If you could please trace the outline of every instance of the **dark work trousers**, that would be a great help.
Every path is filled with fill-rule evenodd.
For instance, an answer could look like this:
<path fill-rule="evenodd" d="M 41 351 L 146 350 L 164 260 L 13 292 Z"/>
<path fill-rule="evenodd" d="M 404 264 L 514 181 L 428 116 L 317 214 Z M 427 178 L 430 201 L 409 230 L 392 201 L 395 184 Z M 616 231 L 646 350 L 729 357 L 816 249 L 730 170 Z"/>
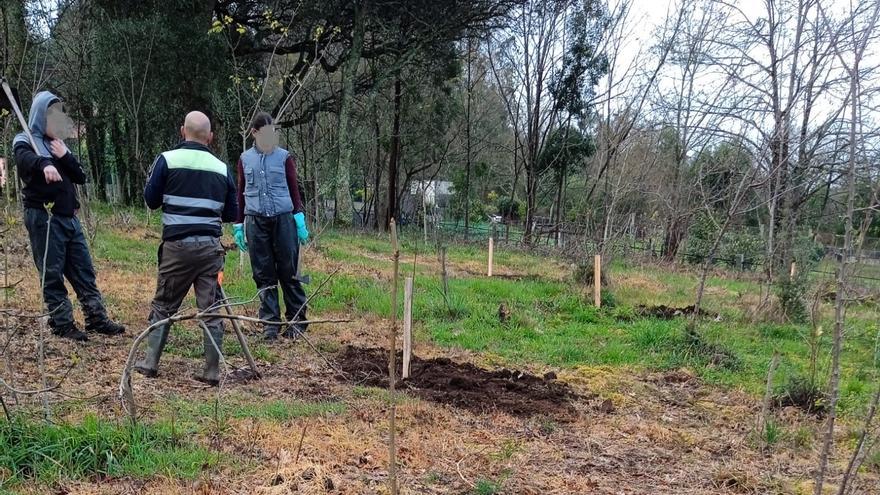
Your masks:
<path fill-rule="evenodd" d="M 218 238 L 207 236 L 194 236 L 180 240 L 163 242 L 160 246 L 156 294 L 152 303 L 149 321 L 151 325 L 177 313 L 190 288 L 194 286 L 198 310 L 204 311 L 221 300 L 218 276 L 223 267 L 225 254 Z M 154 330 L 150 340 L 150 352 L 147 357 L 146 368 L 156 369 L 170 329 L 170 324 Z M 211 318 L 204 321 L 218 345 L 222 343 L 223 329 L 222 319 Z M 214 351 L 211 340 L 205 335 L 205 349 L 208 359 Z M 217 313 L 221 312 L 221 308 L 217 308 Z"/>
<path fill-rule="evenodd" d="M 245 219 L 245 230 L 254 280 L 260 293 L 261 303 L 259 313 L 260 319 L 270 321 L 280 321 L 280 308 L 277 288 L 266 289 L 272 286 L 280 286 L 284 299 L 286 321 L 306 321 L 306 295 L 301 283 L 296 277 L 299 259 L 299 246 L 296 226 L 291 212 L 271 217 L 265 217 L 248 215 Z M 278 327 L 268 326 L 265 331 L 278 331 Z"/>
<path fill-rule="evenodd" d="M 218 276 L 223 267 L 225 253 L 218 238 L 207 236 L 194 236 L 180 240 L 163 242 L 160 246 L 156 294 L 151 307 L 150 324 L 176 314 L 190 288 L 194 286 L 198 310 L 205 310 L 220 300 L 220 294 Z M 213 319 L 206 323 L 210 328 L 222 326 L 222 319 Z"/>
<path fill-rule="evenodd" d="M 101 294 L 96 284 L 96 277 L 91 256 L 78 217 L 51 216 L 51 227 L 47 224 L 50 214 L 43 208 L 25 208 L 24 218 L 35 264 L 42 279 L 44 272 L 43 264 L 45 255 L 45 284 L 43 288 L 43 299 L 50 316 L 50 326 L 54 329 L 61 329 L 74 323 L 72 307 L 64 281 L 65 277 L 73 288 L 83 310 L 87 326 L 98 324 L 108 319 Z M 47 227 L 48 231 L 48 250 L 47 247 Z"/>

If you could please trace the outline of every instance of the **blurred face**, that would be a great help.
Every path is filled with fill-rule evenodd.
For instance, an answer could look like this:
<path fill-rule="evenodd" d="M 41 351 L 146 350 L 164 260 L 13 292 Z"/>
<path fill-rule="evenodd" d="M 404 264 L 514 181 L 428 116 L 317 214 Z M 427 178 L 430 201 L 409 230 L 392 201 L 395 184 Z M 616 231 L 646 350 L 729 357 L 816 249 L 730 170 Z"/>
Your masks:
<path fill-rule="evenodd" d="M 53 139 L 65 140 L 73 136 L 74 125 L 72 120 L 65 112 L 64 105 L 60 102 L 56 102 L 49 107 L 47 113 L 46 134 Z"/>
<path fill-rule="evenodd" d="M 265 125 L 258 130 L 254 130 L 253 133 L 255 144 L 258 150 L 263 153 L 269 153 L 273 151 L 278 144 L 279 140 L 278 133 L 275 125 L 269 124 L 270 125 Z"/>

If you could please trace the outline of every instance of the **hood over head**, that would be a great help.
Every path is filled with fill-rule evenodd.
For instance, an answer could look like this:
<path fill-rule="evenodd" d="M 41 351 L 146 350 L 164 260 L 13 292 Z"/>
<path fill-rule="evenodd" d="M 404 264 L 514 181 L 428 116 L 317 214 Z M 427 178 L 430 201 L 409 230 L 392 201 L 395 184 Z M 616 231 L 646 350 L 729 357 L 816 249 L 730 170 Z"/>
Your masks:
<path fill-rule="evenodd" d="M 47 142 L 51 140 L 46 134 L 48 108 L 54 103 L 60 101 L 60 98 L 48 91 L 41 91 L 34 96 L 29 115 L 28 125 L 37 147 L 36 153 L 42 156 L 51 157 Z M 20 142 L 31 144 L 26 134 L 23 132 L 16 135 L 13 141 L 13 147 Z"/>

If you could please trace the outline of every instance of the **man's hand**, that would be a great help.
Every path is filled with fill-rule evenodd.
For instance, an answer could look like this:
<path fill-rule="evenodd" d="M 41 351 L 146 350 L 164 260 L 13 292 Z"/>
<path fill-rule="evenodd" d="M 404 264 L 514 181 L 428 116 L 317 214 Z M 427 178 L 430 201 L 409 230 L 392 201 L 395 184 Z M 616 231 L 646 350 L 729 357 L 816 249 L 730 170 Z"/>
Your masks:
<path fill-rule="evenodd" d="M 51 141 L 49 146 L 51 154 L 55 157 L 59 159 L 63 157 L 68 153 L 68 149 L 66 145 L 63 141 L 55 139 Z"/>
<path fill-rule="evenodd" d="M 55 182 L 61 182 L 62 178 L 55 166 L 51 165 L 47 165 L 43 170 L 45 180 L 48 185 Z"/>
<path fill-rule="evenodd" d="M 243 229 L 243 224 L 233 224 L 233 234 L 234 240 L 236 244 L 242 252 L 247 252 L 247 243 Z"/>

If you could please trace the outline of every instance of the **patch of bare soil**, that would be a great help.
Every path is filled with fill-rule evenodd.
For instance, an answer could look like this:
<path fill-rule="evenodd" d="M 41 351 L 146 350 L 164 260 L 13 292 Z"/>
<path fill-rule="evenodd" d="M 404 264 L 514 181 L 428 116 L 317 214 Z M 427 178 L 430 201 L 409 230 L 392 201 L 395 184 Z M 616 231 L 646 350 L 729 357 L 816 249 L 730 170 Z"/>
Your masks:
<path fill-rule="evenodd" d="M 694 314 L 696 310 L 695 306 L 691 305 L 679 308 L 663 305 L 649 306 L 640 305 L 635 308 L 635 312 L 640 316 L 650 317 L 669 320 L 681 316 L 689 316 Z M 697 315 L 713 318 L 718 318 L 717 314 L 700 309 Z"/>
<path fill-rule="evenodd" d="M 495 411 L 502 411 L 514 416 L 525 417 L 541 415 L 551 417 L 559 421 L 571 422 L 577 418 L 577 412 L 571 402 L 580 398 L 567 384 L 555 380 L 553 375 L 542 377 L 519 371 L 504 369 L 493 371 L 480 368 L 470 363 L 457 363 L 447 358 L 422 359 L 413 355 L 410 378 L 400 381 L 399 387 L 423 399 L 466 409 L 479 414 Z M 388 387 L 388 365 L 387 352 L 381 349 L 348 346 L 339 354 L 340 365 L 352 381 L 371 386 Z M 398 373 L 403 372 L 399 360 Z"/>

